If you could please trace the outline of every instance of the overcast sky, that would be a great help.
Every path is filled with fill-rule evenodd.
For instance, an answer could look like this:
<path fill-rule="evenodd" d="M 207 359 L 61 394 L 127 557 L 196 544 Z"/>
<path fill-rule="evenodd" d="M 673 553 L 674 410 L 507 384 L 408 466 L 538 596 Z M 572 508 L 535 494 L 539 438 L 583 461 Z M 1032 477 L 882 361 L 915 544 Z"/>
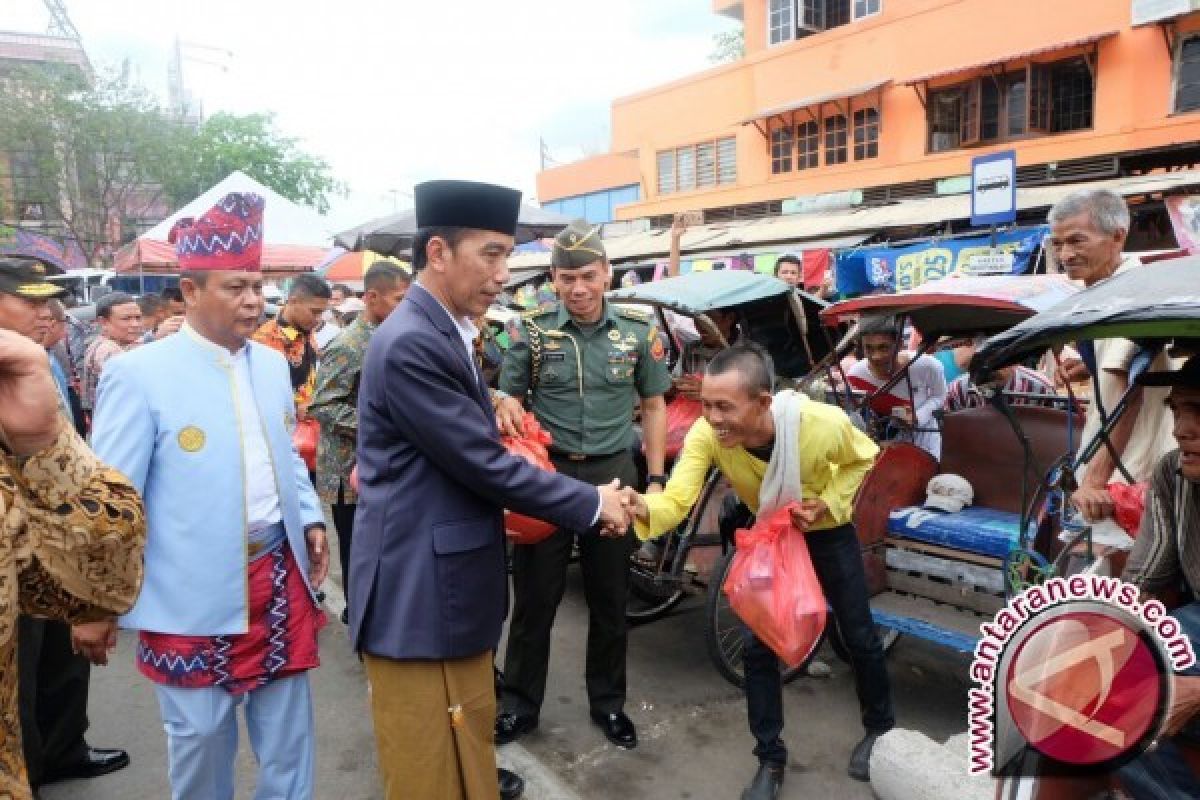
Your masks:
<path fill-rule="evenodd" d="M 331 224 L 343 227 L 409 204 L 412 183 L 435 177 L 473 178 L 508 184 L 533 194 L 540 135 L 556 160 L 567 161 L 609 149 L 610 100 L 707 68 L 713 34 L 736 24 L 712 13 L 710 0 L 349 0 L 67 0 L 68 9 L 94 64 L 115 64 L 129 58 L 142 82 L 165 99 L 167 63 L 174 39 L 220 49 L 185 48 L 184 81 L 208 112 L 275 112 L 280 130 L 301 139 L 306 149 L 325 158 L 351 190 L 350 197 L 335 201 Z M 41 0 L 0 1 L 0 29 L 44 31 L 49 17 Z"/>

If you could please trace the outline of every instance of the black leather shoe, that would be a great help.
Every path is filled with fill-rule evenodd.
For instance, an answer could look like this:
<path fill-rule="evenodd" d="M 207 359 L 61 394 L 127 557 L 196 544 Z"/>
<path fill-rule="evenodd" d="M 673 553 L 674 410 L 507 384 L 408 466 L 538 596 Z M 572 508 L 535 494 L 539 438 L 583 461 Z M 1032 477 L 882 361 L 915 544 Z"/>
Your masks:
<path fill-rule="evenodd" d="M 625 749 L 634 749 L 637 745 L 637 739 L 636 728 L 628 716 L 622 712 L 610 713 L 602 713 L 592 712 L 591 717 L 593 721 L 602 728 L 606 736 L 615 746 Z"/>
<path fill-rule="evenodd" d="M 65 780 L 93 778 L 120 770 L 129 765 L 130 759 L 125 750 L 89 748 L 82 758 L 77 761 L 60 765 L 49 771 L 41 783 L 43 785 Z"/>
<path fill-rule="evenodd" d="M 498 779 L 499 791 L 501 800 L 516 800 L 523 794 L 525 787 L 525 782 L 519 775 L 503 768 L 498 768 Z"/>
<path fill-rule="evenodd" d="M 876 740 L 883 734 L 879 732 L 868 732 L 855 747 L 852 753 L 847 770 L 848 775 L 857 781 L 868 782 L 870 778 L 870 757 Z"/>
<path fill-rule="evenodd" d="M 509 712 L 499 713 L 496 719 L 494 731 L 494 739 L 497 746 L 507 744 L 517 740 L 520 736 L 538 729 L 538 717 L 531 715 L 522 715 Z"/>
<path fill-rule="evenodd" d="M 762 763 L 759 767 L 757 772 L 751 783 L 742 793 L 741 800 L 774 800 L 778 797 L 784 778 L 784 768 L 780 765 Z"/>

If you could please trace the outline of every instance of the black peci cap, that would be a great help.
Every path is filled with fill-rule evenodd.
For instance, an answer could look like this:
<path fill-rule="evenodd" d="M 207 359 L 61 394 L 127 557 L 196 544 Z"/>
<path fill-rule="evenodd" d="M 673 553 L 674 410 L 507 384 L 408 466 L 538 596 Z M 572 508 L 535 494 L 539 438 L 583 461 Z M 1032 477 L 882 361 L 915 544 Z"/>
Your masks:
<path fill-rule="evenodd" d="M 485 183 L 451 180 L 436 180 L 417 184 L 414 189 L 417 228 L 446 227 L 460 227 L 515 235 L 520 208 L 521 193 L 514 189 Z"/>

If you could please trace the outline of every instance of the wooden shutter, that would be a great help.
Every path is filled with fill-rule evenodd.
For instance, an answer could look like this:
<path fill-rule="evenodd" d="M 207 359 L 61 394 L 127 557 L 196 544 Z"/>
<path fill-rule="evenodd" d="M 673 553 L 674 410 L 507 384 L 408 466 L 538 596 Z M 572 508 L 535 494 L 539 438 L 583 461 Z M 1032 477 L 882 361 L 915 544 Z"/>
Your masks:
<path fill-rule="evenodd" d="M 1050 71 L 1049 66 L 1038 64 L 1030 64 L 1028 68 L 1027 83 L 1027 130 L 1031 133 L 1049 133 L 1051 129 L 1051 118 L 1052 103 Z"/>
<path fill-rule="evenodd" d="M 979 144 L 981 140 L 981 121 L 982 79 L 975 79 L 963 87 L 963 97 L 961 111 L 959 145 L 963 147 Z"/>

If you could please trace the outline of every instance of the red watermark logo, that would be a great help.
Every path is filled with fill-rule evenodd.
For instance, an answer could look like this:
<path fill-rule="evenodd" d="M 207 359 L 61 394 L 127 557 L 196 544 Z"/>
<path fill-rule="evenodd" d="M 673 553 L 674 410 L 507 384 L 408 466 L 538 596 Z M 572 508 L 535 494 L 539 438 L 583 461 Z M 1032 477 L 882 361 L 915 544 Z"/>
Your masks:
<path fill-rule="evenodd" d="M 1169 704 L 1171 671 L 1186 669 L 1196 661 L 1190 643 L 1175 619 L 1156 601 L 1143 602 L 1136 587 L 1107 576 L 1079 575 L 1054 579 L 1016 595 L 991 623 L 983 624 L 970 674 L 977 686 L 969 690 L 969 771 L 973 774 L 1004 772 L 1006 765 L 1025 763 L 1019 755 L 1030 748 L 1044 757 L 1040 763 L 1104 771 L 1142 752 L 1157 736 Z"/>

